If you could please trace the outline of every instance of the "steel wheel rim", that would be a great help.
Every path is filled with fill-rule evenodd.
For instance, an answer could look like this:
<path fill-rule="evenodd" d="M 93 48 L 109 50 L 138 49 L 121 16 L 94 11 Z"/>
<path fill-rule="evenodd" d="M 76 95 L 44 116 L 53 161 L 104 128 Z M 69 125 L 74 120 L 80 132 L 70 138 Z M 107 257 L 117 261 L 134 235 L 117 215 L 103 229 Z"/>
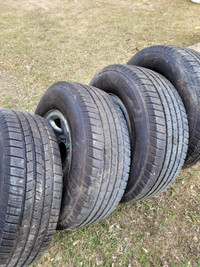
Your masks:
<path fill-rule="evenodd" d="M 64 116 L 59 110 L 55 109 L 53 109 L 46 113 L 44 117 L 49 122 L 55 133 L 57 138 L 60 150 L 62 162 L 63 169 L 64 173 L 69 173 L 71 164 L 72 150 L 71 136 L 70 127 L 68 122 Z"/>

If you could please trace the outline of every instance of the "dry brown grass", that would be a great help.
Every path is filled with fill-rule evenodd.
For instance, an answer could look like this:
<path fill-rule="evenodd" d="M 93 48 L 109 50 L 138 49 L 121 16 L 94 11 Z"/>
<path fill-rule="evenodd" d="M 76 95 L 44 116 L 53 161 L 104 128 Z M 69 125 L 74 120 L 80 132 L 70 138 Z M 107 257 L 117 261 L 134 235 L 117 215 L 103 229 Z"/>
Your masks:
<path fill-rule="evenodd" d="M 51 84 L 59 80 L 71 80 L 88 83 L 96 72 L 107 65 L 115 63 L 124 63 L 135 53 L 144 47 L 156 44 L 172 44 L 184 46 L 188 46 L 200 41 L 200 5 L 196 5 L 186 0 L 157 0 L 108 0 L 76 0 L 56 0 L 52 1 L 44 0 L 0 0 L 0 107 L 33 111 L 42 95 Z M 200 182 L 200 164 L 182 172 L 177 180 L 171 188 L 159 196 L 147 201 L 120 205 L 114 214 L 100 223 L 74 231 L 57 233 L 49 250 L 36 266 L 71 266 L 175 266 L 200 266 Z"/>

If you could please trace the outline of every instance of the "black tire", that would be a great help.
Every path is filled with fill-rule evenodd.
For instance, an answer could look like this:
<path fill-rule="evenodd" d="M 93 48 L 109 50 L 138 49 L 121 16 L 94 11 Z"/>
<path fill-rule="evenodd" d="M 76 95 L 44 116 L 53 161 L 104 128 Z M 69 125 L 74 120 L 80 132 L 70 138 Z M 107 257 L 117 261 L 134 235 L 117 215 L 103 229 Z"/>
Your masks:
<path fill-rule="evenodd" d="M 97 74 L 94 77 L 90 84 L 118 97 L 123 103 L 126 108 L 129 117 L 132 154 L 130 174 L 127 187 L 122 201 L 134 201 L 151 197 L 162 191 L 172 183 L 180 171 L 184 162 L 186 156 L 188 137 L 188 130 L 187 119 L 184 107 L 180 98 L 174 87 L 165 78 L 158 74 L 144 68 L 125 65 L 113 65 L 105 68 Z"/>
<path fill-rule="evenodd" d="M 0 233 L 0 267 L 18 267 L 27 266 L 38 260 L 43 254 L 48 247 L 55 231 L 59 217 L 61 203 L 62 185 L 62 168 L 59 150 L 55 134 L 45 119 L 36 115 L 32 115 L 23 112 L 7 110 L 0 110 L 0 136 L 1 140 L 0 145 Z"/>
<path fill-rule="evenodd" d="M 185 107 L 188 118 L 189 126 L 189 143 L 187 155 L 185 163 L 183 168 L 189 167 L 196 163 L 200 158 L 200 53 L 196 52 L 191 49 L 174 46 L 161 45 L 159 46 L 154 46 L 144 49 L 139 52 L 129 60 L 128 64 L 140 66 L 148 68 L 157 72 L 161 74 L 167 78 L 174 86 L 177 90 L 181 97 Z"/>
<path fill-rule="evenodd" d="M 46 117 L 46 114 L 50 114 L 52 110 L 59 110 L 63 115 L 68 123 L 71 135 L 72 152 L 71 157 L 71 165 L 69 171 L 64 173 L 64 187 L 61 213 L 58 226 L 58 229 L 72 229 L 98 221 L 108 216 L 115 208 L 122 198 L 127 183 L 130 163 L 130 145 L 128 129 L 124 118 L 119 108 L 113 101 L 111 97 L 97 89 L 90 86 L 75 83 L 59 82 L 50 87 L 41 100 L 36 110 L 37 114 Z M 65 167 L 66 162 L 64 161 L 63 171 Z"/>

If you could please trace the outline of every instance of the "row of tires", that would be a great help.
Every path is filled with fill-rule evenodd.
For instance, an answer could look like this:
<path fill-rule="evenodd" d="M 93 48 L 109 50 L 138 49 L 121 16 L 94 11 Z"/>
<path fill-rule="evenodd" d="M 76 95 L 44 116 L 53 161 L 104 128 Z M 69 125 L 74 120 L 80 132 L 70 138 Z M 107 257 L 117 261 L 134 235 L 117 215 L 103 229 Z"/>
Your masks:
<path fill-rule="evenodd" d="M 99 221 L 107 217 L 116 207 L 121 202 L 135 201 L 153 197 L 171 185 L 183 167 L 189 167 L 197 162 L 200 156 L 200 54 L 190 49 L 172 46 L 153 46 L 139 52 L 125 65 L 113 65 L 105 68 L 95 75 L 89 86 L 70 82 L 57 82 L 49 88 L 40 101 L 34 114 L 10 110 L 0 110 L 0 267 L 28 266 L 38 260 L 49 246 L 55 230 L 72 229 Z"/>

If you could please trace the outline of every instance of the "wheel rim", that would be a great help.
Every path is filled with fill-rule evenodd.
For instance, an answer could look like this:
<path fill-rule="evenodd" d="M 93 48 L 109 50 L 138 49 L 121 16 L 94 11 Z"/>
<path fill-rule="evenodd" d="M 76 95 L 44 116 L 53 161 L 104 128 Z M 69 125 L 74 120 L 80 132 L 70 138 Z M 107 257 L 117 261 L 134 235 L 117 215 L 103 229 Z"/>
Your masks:
<path fill-rule="evenodd" d="M 66 119 L 63 115 L 59 110 L 55 109 L 51 110 L 44 116 L 48 121 L 53 129 L 56 135 L 59 145 L 61 156 L 62 163 L 64 174 L 69 173 L 70 168 L 71 164 L 72 148 L 71 137 L 70 128 L 68 123 Z"/>

